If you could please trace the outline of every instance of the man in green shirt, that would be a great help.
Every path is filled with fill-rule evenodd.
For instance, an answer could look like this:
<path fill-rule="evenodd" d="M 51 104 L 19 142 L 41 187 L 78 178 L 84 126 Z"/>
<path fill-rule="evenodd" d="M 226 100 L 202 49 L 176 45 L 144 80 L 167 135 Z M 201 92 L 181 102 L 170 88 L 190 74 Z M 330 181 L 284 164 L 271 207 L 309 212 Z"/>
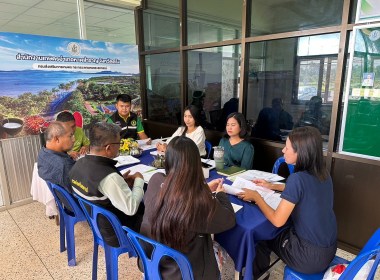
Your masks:
<path fill-rule="evenodd" d="M 117 110 L 112 116 L 107 119 L 107 122 L 116 124 L 121 127 L 122 131 L 120 133 L 121 139 L 125 139 L 130 138 L 143 140 L 144 139 L 148 139 L 148 137 L 144 131 L 144 129 L 140 119 L 135 113 L 131 112 L 131 97 L 126 94 L 121 94 L 117 96 L 115 105 Z M 148 146 L 151 142 L 151 139 L 148 143 Z"/>
<path fill-rule="evenodd" d="M 89 148 L 90 142 L 86 136 L 82 128 L 76 127 L 75 119 L 73 115 L 69 112 L 62 112 L 57 115 L 56 121 L 59 121 L 65 123 L 69 126 L 71 127 L 75 141 L 72 150 L 67 153 L 75 160 L 79 157 L 79 156 L 84 155 L 89 152 Z"/>

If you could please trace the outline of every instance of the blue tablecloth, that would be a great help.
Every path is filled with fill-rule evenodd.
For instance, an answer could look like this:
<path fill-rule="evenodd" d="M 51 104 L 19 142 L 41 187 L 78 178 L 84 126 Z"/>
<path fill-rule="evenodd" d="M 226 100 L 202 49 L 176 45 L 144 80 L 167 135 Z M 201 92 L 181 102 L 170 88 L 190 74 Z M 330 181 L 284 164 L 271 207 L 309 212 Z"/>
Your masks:
<path fill-rule="evenodd" d="M 255 257 L 255 246 L 262 240 L 269 240 L 274 238 L 284 229 L 290 226 L 290 222 L 280 228 L 275 227 L 263 214 L 257 205 L 242 201 L 235 196 L 229 195 L 228 196 L 231 202 L 243 206 L 236 214 L 237 223 L 235 227 L 222 233 L 215 235 L 215 239 L 221 246 L 225 248 L 228 253 L 235 263 L 235 271 L 241 272 L 245 266 L 245 271 L 244 280 L 251 280 L 253 276 L 253 261 Z M 150 150 L 148 151 L 144 151 L 140 159 L 140 164 L 150 165 L 153 161 L 153 156 L 149 153 L 154 150 Z M 219 178 L 226 178 L 216 173 L 215 169 L 210 172 L 210 177 L 206 180 L 209 181 Z M 128 168 L 128 166 L 118 168 L 121 170 Z M 229 184 L 232 183 L 228 181 L 225 183 Z"/>

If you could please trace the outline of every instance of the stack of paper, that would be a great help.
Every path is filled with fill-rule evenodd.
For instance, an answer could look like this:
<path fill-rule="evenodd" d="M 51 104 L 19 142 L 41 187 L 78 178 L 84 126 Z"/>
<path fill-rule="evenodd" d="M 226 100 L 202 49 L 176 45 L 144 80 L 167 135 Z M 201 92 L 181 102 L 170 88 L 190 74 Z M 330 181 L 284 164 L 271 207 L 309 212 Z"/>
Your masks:
<path fill-rule="evenodd" d="M 132 175 L 136 173 L 136 172 L 140 172 L 141 173 L 143 177 L 145 182 L 148 183 L 152 176 L 157 173 L 161 173 L 165 174 L 165 170 L 163 169 L 157 169 L 154 167 L 142 164 L 137 164 L 139 165 L 132 166 L 131 168 L 127 168 L 121 171 L 121 174 L 125 174 L 128 170 L 132 171 L 128 174 L 131 175 Z"/>
<path fill-rule="evenodd" d="M 227 177 L 227 180 L 234 182 L 237 177 L 239 177 L 250 181 L 258 179 L 264 179 L 269 182 L 275 182 L 280 181 L 286 179 L 276 174 L 271 173 L 257 170 L 249 170 L 245 172 L 237 175 L 235 176 Z"/>
<path fill-rule="evenodd" d="M 113 159 L 119 162 L 114 166 L 117 167 L 128 165 L 135 164 L 140 162 L 140 160 L 132 156 L 129 155 L 125 156 L 120 156 Z"/>
<path fill-rule="evenodd" d="M 237 177 L 232 185 L 223 184 L 227 194 L 237 195 L 237 193 L 239 193 L 244 192 L 243 188 L 249 189 L 257 191 L 270 207 L 276 210 L 278 206 L 281 201 L 280 194 L 276 193 L 272 190 L 259 186 L 258 186 L 250 181 L 244 179 L 240 177 Z"/>

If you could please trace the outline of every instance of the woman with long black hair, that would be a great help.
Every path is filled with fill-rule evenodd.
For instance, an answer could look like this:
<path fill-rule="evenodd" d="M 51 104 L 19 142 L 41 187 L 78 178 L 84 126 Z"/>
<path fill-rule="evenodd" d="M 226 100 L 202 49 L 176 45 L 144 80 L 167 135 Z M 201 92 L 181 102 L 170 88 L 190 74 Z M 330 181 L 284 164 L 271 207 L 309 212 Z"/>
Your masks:
<path fill-rule="evenodd" d="M 154 174 L 151 179 L 144 197 L 145 211 L 140 232 L 144 235 L 183 253 L 190 261 L 193 271 L 194 279 L 217 280 L 220 274 L 215 257 L 211 234 L 223 232 L 233 227 L 236 223 L 235 213 L 222 185 L 222 181 L 218 179 L 207 184 L 203 175 L 200 157 L 195 144 L 191 139 L 181 136 L 175 136 L 167 147 L 165 158 L 165 166 L 166 176 L 161 173 Z M 160 272 L 164 280 L 181 279 L 180 271 L 176 263 L 171 258 L 165 257 L 160 261 Z M 147 253 L 152 249 L 146 246 Z M 213 196 L 212 191 L 216 191 L 216 197 Z"/>
<path fill-rule="evenodd" d="M 206 156 L 205 141 L 206 137 L 203 129 L 201 125 L 201 119 L 199 110 L 195 105 L 190 105 L 185 108 L 184 113 L 184 120 L 185 126 L 179 127 L 169 140 L 165 143 L 157 143 L 156 147 L 158 151 L 163 151 L 165 152 L 168 145 L 173 138 L 177 136 L 184 136 L 188 138 L 192 139 L 197 146 L 201 156 Z"/>
<path fill-rule="evenodd" d="M 281 196 L 282 200 L 276 210 L 271 208 L 256 191 L 246 189 L 237 195 L 244 200 L 255 201 L 269 221 L 277 227 L 282 227 L 291 216 L 294 226 L 283 230 L 275 239 L 259 243 L 256 249 L 256 258 L 254 264 L 254 271 L 256 276 L 269 266 L 271 251 L 275 252 L 289 267 L 299 272 L 307 274 L 313 274 L 321 272 L 328 267 L 335 255 L 337 247 L 337 225 L 333 207 L 333 187 L 332 180 L 324 165 L 322 147 L 322 138 L 320 132 L 314 127 L 307 126 L 294 130 L 290 133 L 283 151 L 286 163 L 295 165 L 294 173 L 289 176 L 285 184 L 271 184 L 264 180 L 253 180 L 255 184 L 274 190 L 282 191 Z"/>

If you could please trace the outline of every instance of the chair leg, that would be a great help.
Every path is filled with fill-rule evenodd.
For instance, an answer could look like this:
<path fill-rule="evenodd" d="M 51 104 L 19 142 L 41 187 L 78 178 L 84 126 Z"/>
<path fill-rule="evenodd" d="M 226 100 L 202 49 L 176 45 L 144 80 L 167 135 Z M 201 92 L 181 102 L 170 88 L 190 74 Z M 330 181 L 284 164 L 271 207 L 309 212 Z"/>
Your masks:
<path fill-rule="evenodd" d="M 68 265 L 71 266 L 76 266 L 75 246 L 74 224 L 70 219 L 66 219 L 69 220 L 65 223 L 66 229 L 66 239 L 67 247 Z"/>
<path fill-rule="evenodd" d="M 94 241 L 93 258 L 92 276 L 92 280 L 97 280 L 97 271 L 98 255 L 98 244 Z"/>
<path fill-rule="evenodd" d="M 59 215 L 60 217 L 59 221 L 60 225 L 60 251 L 61 253 L 65 251 L 66 250 L 65 243 L 65 227 L 63 214 L 60 211 Z"/>
<path fill-rule="evenodd" d="M 105 244 L 104 248 L 105 250 L 106 271 L 107 275 L 107 280 L 117 280 L 118 278 L 118 256 L 116 252 L 118 250 L 116 250 L 109 246 Z"/>

